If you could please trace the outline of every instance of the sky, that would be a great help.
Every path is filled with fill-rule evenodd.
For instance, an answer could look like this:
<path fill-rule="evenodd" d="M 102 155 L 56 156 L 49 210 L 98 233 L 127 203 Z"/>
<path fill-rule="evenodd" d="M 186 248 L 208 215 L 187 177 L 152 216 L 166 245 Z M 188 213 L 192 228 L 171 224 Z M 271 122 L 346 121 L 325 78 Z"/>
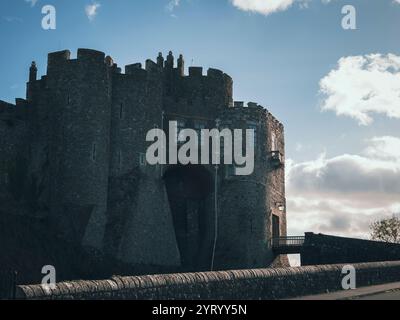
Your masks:
<path fill-rule="evenodd" d="M 45 73 L 48 52 L 69 49 L 75 56 L 77 48 L 91 48 L 107 52 L 120 66 L 155 58 L 160 50 L 166 55 L 171 49 L 176 57 L 182 53 L 188 66 L 196 65 L 221 69 L 234 78 L 234 100 L 257 102 L 267 108 L 285 125 L 287 190 L 288 231 L 289 235 L 300 235 L 308 231 L 354 237 L 369 238 L 369 225 L 374 221 L 400 212 L 400 0 L 138 0 L 57 0 L 1 0 L 0 5 L 0 99 L 10 101 L 17 97 L 24 97 L 29 66 L 32 60 L 36 60 L 40 76 Z M 42 7 L 51 4 L 56 8 L 56 30 L 42 29 Z M 342 23 L 344 5 L 351 5 L 355 8 L 356 29 L 344 29 Z"/>

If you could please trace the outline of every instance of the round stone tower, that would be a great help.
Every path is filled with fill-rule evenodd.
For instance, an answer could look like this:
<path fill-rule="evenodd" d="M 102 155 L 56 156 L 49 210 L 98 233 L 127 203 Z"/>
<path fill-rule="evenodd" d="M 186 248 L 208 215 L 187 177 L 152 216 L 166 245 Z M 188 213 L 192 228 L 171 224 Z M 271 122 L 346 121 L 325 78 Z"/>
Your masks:
<path fill-rule="evenodd" d="M 220 129 L 227 128 L 232 130 L 239 129 L 245 130 L 254 129 L 254 172 L 249 175 L 237 175 L 239 166 L 235 165 L 222 165 L 219 171 L 218 206 L 217 218 L 218 228 L 216 243 L 215 269 L 238 268 L 262 268 L 270 265 L 275 259 L 271 246 L 271 239 L 276 236 L 286 235 L 286 216 L 284 210 L 279 212 L 285 206 L 284 173 L 283 157 L 284 151 L 283 128 L 264 108 L 251 102 L 246 108 L 242 103 L 235 103 L 235 107 L 222 110 L 219 117 L 220 121 Z M 272 156 L 275 151 L 282 155 L 280 164 L 274 164 Z M 245 147 L 242 152 L 245 154 Z M 244 136 L 242 141 L 246 141 Z"/>
<path fill-rule="evenodd" d="M 51 113 L 52 131 L 52 138 L 49 155 L 52 185 L 51 192 L 51 204 L 64 233 L 67 239 L 80 242 L 85 245 L 101 249 L 104 229 L 106 208 L 109 170 L 109 142 L 110 132 L 111 90 L 110 69 L 105 63 L 105 54 L 94 50 L 78 49 L 77 59 L 71 60 L 69 51 L 53 53 L 49 55 L 47 84 L 53 109 Z"/>

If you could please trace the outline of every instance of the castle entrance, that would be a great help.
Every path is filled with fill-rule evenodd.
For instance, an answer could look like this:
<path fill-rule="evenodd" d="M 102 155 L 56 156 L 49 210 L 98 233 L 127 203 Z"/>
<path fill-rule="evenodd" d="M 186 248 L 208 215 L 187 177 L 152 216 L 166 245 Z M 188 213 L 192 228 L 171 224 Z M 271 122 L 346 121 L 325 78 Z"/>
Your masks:
<path fill-rule="evenodd" d="M 209 197 L 212 191 L 213 181 L 212 177 L 205 167 L 198 165 L 186 165 L 188 166 L 176 165 L 167 170 L 164 176 L 169 200 L 170 207 L 172 214 L 178 246 L 180 253 L 183 267 L 187 270 L 198 270 L 207 264 L 207 251 L 209 251 L 207 245 L 207 235 L 210 231 L 208 209 Z"/>

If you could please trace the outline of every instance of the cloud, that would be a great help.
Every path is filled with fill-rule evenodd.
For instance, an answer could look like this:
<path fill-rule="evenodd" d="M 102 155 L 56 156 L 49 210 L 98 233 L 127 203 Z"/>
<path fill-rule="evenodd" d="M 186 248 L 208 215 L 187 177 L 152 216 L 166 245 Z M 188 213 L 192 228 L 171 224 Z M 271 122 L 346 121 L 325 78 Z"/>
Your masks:
<path fill-rule="evenodd" d="M 170 12 L 173 12 L 177 6 L 178 7 L 180 4 L 180 0 L 170 0 L 166 6 L 166 10 Z"/>
<path fill-rule="evenodd" d="M 305 232 L 310 232 L 341 236 L 356 238 L 369 239 L 370 233 L 370 224 L 378 219 L 389 217 L 400 210 L 400 202 L 389 203 L 386 205 L 378 205 L 367 208 L 359 207 L 357 203 L 335 199 L 331 199 L 296 197 L 290 197 L 287 203 L 288 211 L 288 226 L 289 234 L 294 235 L 301 235 Z"/>
<path fill-rule="evenodd" d="M 398 196 L 400 193 L 400 164 L 394 162 L 377 159 L 373 159 L 357 155 L 343 155 L 328 159 L 323 153 L 320 158 L 312 161 L 293 165 L 290 169 L 289 176 L 293 187 L 297 189 L 301 189 L 304 193 L 317 191 L 345 197 L 350 191 L 353 198 L 357 192 L 357 197 L 361 197 L 368 196 L 369 193 L 383 192 L 389 195 L 393 193 Z M 367 197 L 364 201 L 370 201 Z"/>
<path fill-rule="evenodd" d="M 297 2 L 301 10 L 302 9 L 308 9 L 309 5 L 312 0 L 229 0 L 235 7 L 243 11 L 267 15 L 277 12 L 286 10 L 293 6 Z M 322 3 L 326 5 L 334 1 L 332 0 L 321 0 Z M 171 6 L 176 1 L 179 5 L 179 0 L 172 0 L 170 3 Z M 394 3 L 400 3 L 400 0 L 393 0 Z"/>
<path fill-rule="evenodd" d="M 382 137 L 375 137 L 369 141 L 371 145 L 365 150 L 365 154 L 371 157 L 374 157 L 386 160 L 399 161 L 400 157 L 400 139 L 395 137 L 387 136 Z"/>
<path fill-rule="evenodd" d="M 246 11 L 263 14 L 263 15 L 267 15 L 271 13 L 279 11 L 283 11 L 287 9 L 294 4 L 294 0 L 273 0 L 269 1 L 261 0 L 232 0 L 232 4 L 236 7 L 241 10 Z"/>
<path fill-rule="evenodd" d="M 93 21 L 97 15 L 99 9 L 101 5 L 98 3 L 95 2 L 89 5 L 86 5 L 85 10 L 85 12 L 87 16 L 90 21 Z"/>
<path fill-rule="evenodd" d="M 25 2 L 30 3 L 31 7 L 34 7 L 38 1 L 39 0 L 25 0 Z"/>
<path fill-rule="evenodd" d="M 243 11 L 262 14 L 267 16 L 268 15 L 275 12 L 284 11 L 290 8 L 293 4 L 297 3 L 301 9 L 306 9 L 309 7 L 309 3 L 313 0 L 230 0 L 231 3 L 237 8 Z M 321 0 L 323 4 L 328 4 L 333 0 Z"/>
<path fill-rule="evenodd" d="M 290 235 L 299 235 L 308 231 L 354 237 L 369 238 L 369 225 L 378 218 L 387 217 L 395 213 L 400 213 L 400 138 L 386 136 L 373 138 L 367 141 L 367 146 L 360 155 L 353 155 L 347 154 L 329 158 L 324 153 L 318 158 L 311 161 L 298 163 L 288 160 L 287 167 L 288 226 Z"/>
<path fill-rule="evenodd" d="M 11 16 L 3 16 L 2 19 L 5 20 L 5 21 L 10 23 L 15 22 L 23 22 L 23 19 L 19 17 Z"/>
<path fill-rule="evenodd" d="M 336 112 L 338 116 L 342 115 L 356 119 L 360 125 L 370 125 L 373 121 L 372 114 L 385 114 L 387 117 L 400 119 L 400 56 L 392 54 L 371 54 L 363 56 L 354 56 L 344 57 L 339 60 L 337 68 L 331 71 L 320 82 L 320 91 L 323 95 L 322 110 L 328 110 Z"/>

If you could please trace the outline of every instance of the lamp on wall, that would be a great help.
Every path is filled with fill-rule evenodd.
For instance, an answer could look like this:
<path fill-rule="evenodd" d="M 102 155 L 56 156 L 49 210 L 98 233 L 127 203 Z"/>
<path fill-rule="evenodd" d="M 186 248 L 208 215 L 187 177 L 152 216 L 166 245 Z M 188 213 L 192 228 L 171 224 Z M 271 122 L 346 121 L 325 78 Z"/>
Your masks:
<path fill-rule="evenodd" d="M 283 203 L 279 202 L 278 203 L 277 201 L 276 206 L 278 209 L 278 210 L 282 212 L 285 211 L 285 205 Z"/>

